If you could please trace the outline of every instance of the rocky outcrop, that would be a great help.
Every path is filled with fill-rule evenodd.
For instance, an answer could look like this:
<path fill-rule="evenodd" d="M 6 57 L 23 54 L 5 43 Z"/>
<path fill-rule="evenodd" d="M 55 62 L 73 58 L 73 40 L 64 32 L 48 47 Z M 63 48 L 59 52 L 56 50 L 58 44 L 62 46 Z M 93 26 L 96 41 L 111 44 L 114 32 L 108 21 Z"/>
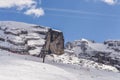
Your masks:
<path fill-rule="evenodd" d="M 53 53 L 59 55 L 64 53 L 64 42 L 63 33 L 60 31 L 50 29 L 48 32 L 47 37 L 46 41 L 47 39 L 47 41 L 45 46 L 47 50 L 51 53 Z"/>
<path fill-rule="evenodd" d="M 26 54 L 30 55 L 39 56 L 41 52 L 42 49 L 44 49 L 48 51 L 50 55 L 52 53 L 59 55 L 64 53 L 64 40 L 63 33 L 60 31 L 54 30 L 50 28 L 40 26 L 32 24 L 23 23 L 19 22 L 7 21 L 1 21 L 0 24 L 0 49 L 2 49 L 10 51 L 16 53 L 22 54 Z"/>

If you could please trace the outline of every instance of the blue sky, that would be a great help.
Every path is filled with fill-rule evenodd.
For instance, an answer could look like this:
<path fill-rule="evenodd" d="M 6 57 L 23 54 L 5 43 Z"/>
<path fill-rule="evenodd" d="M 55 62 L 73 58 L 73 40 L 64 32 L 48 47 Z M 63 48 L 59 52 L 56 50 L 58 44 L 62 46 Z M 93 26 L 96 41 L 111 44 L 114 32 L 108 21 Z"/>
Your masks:
<path fill-rule="evenodd" d="M 25 4 L 21 3 L 20 5 L 19 1 L 23 1 L 23 0 L 17 0 L 18 2 L 18 3 L 14 0 L 10 0 L 14 2 L 13 3 L 8 0 L 3 0 L 3 3 L 2 0 L 1 1 L 0 3 L 2 4 L 0 7 L 0 20 L 3 21 L 17 21 L 30 23 L 37 24 L 45 26 L 48 26 L 52 28 L 58 29 L 62 31 L 63 31 L 66 43 L 67 41 L 71 41 L 76 40 L 83 38 L 84 38 L 97 41 L 98 42 L 103 42 L 104 40 L 111 39 L 120 39 L 120 7 L 119 0 L 41 0 L 43 1 L 37 0 L 26 0 L 26 4 L 25 1 L 24 2 Z M 4 3 L 5 3 L 4 1 L 6 1 L 6 3 L 7 4 L 3 4 Z"/>

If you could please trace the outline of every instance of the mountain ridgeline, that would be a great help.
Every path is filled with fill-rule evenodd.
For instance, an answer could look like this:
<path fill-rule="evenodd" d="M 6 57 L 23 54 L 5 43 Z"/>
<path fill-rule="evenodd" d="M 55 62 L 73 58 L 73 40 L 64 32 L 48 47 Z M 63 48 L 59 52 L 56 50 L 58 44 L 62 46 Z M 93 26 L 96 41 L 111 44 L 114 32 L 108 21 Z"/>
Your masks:
<path fill-rule="evenodd" d="M 63 33 L 60 31 L 51 29 L 51 28 L 39 26 L 40 25 L 29 24 L 20 22 L 8 21 L 1 21 L 0 24 L 0 49 L 3 49 L 14 53 L 25 54 L 37 56 L 41 55 L 40 54 L 42 49 L 48 50 L 49 54 L 52 53 L 59 55 L 64 53 L 64 40 Z"/>
<path fill-rule="evenodd" d="M 15 53 L 26 55 L 30 55 L 39 57 L 43 50 L 43 49 L 48 51 L 48 54 L 53 54 L 60 55 L 64 54 L 63 56 L 59 56 L 55 57 L 56 59 L 56 61 L 61 61 L 66 63 L 67 60 L 67 63 L 74 63 L 78 64 L 84 61 L 88 60 L 88 62 L 93 61 L 92 63 L 102 63 L 103 64 L 112 66 L 120 70 L 120 41 L 118 40 L 112 40 L 104 41 L 104 43 L 97 43 L 94 41 L 92 41 L 84 39 L 76 40 L 72 42 L 67 42 L 64 49 L 64 37 L 62 32 L 58 30 L 55 30 L 50 28 L 32 24 L 22 23 L 24 22 L 6 21 L 0 21 L 0 48 L 1 50 L 5 50 L 10 52 Z M 99 64 L 97 65 L 101 66 Z M 65 59 L 68 58 L 70 59 Z M 76 60 L 73 60 L 74 59 Z"/>
<path fill-rule="evenodd" d="M 118 40 L 112 40 L 104 41 L 104 43 L 96 43 L 96 42 L 84 39 L 80 39 L 82 40 L 78 40 L 71 42 L 67 42 L 65 46 L 66 53 L 73 54 L 79 58 L 81 58 L 91 60 L 96 62 L 101 63 L 108 65 L 111 65 L 115 67 L 119 70 L 120 70 L 120 41 Z"/>

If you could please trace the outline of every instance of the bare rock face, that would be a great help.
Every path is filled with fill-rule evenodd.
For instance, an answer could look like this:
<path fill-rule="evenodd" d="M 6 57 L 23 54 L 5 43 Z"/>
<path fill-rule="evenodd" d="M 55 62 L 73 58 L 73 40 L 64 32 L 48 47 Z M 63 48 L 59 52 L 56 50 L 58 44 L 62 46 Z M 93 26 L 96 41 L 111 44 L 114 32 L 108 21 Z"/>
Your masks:
<path fill-rule="evenodd" d="M 53 53 L 59 55 L 64 53 L 64 42 L 63 33 L 60 31 L 58 31 L 50 29 L 47 36 L 47 42 L 45 46 L 50 53 Z"/>
<path fill-rule="evenodd" d="M 49 54 L 53 53 L 59 55 L 59 54 L 63 54 L 64 52 L 64 40 L 63 33 L 60 31 L 54 30 L 50 28 L 38 26 L 38 25 L 22 23 L 21 22 L 7 21 L 1 21 L 0 24 L 0 49 L 2 49 L 16 53 L 22 54 L 26 54 L 38 56 L 40 55 L 42 49 L 44 49 L 48 50 Z"/>

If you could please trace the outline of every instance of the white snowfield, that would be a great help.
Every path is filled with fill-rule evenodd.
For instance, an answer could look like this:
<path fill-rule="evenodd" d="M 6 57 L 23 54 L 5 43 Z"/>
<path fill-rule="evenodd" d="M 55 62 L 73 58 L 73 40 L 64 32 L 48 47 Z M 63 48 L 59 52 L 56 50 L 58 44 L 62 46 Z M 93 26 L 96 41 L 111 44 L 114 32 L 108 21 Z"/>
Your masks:
<path fill-rule="evenodd" d="M 77 80 L 77 78 L 70 73 L 61 68 L 47 64 L 41 63 L 42 62 L 37 62 L 29 60 L 25 60 L 24 58 L 20 58 L 18 54 L 18 56 L 16 55 L 17 56 L 10 55 L 12 54 L 5 51 L 0 51 L 0 80 Z"/>
<path fill-rule="evenodd" d="M 87 68 L 77 65 L 66 64 L 53 62 L 48 59 L 50 58 L 47 58 L 46 63 L 41 63 L 41 59 L 40 58 L 32 57 L 34 56 L 22 55 L 14 54 L 6 51 L 0 50 L 0 80 L 120 80 L 120 73 L 113 72 L 109 71 L 98 70 L 90 68 Z"/>

